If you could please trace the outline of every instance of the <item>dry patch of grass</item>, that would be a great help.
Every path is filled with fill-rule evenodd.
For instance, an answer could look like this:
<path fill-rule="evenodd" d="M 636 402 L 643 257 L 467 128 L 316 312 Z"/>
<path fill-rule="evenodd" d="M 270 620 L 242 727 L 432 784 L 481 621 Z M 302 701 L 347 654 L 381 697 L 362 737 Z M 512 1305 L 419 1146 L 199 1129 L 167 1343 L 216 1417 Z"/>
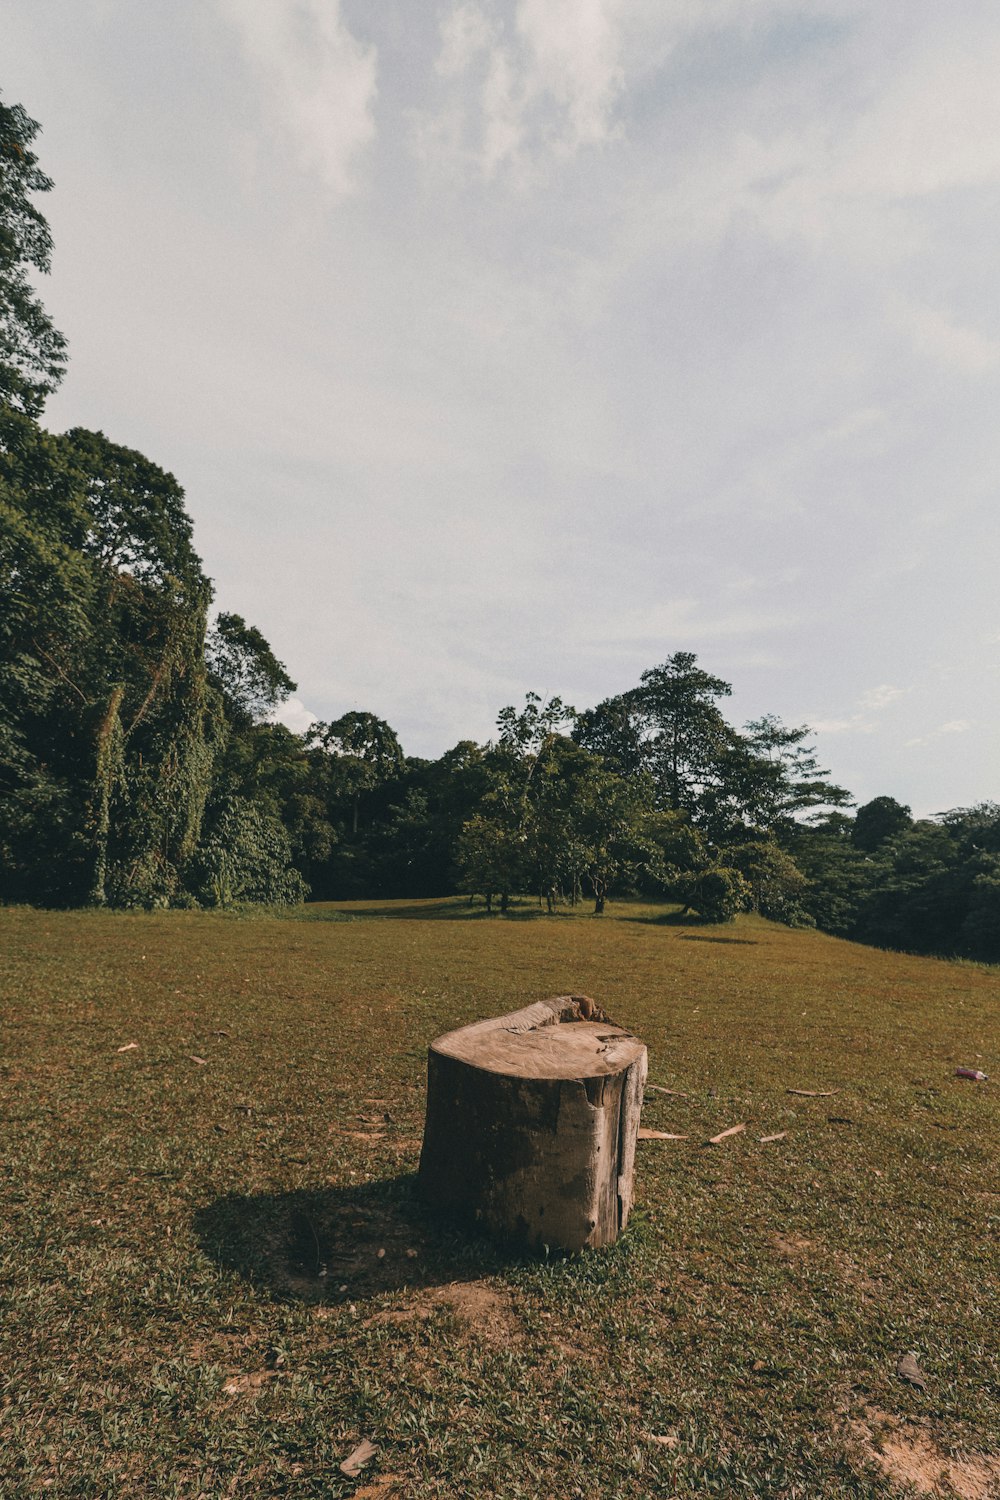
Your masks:
<path fill-rule="evenodd" d="M 944 1500 L 995 1500 L 1000 1493 L 1000 1457 L 977 1454 L 949 1454 L 937 1443 L 925 1424 L 915 1423 L 904 1426 L 886 1413 L 876 1411 L 869 1414 L 868 1421 L 857 1425 L 856 1430 L 865 1458 L 895 1486 L 909 1489 L 922 1496 L 940 1497 Z"/>
<path fill-rule="evenodd" d="M 459 1342 L 482 1342 L 499 1346 L 509 1346 L 523 1339 L 523 1330 L 512 1307 L 509 1294 L 483 1281 L 465 1281 L 422 1290 L 405 1295 L 399 1305 L 377 1311 L 368 1318 L 369 1324 L 407 1324 L 414 1321 L 426 1321 L 442 1311 L 454 1318 L 460 1330 Z"/>
<path fill-rule="evenodd" d="M 710 930 L 653 907 L 623 906 L 601 921 L 582 914 L 489 920 L 454 901 L 310 909 L 292 919 L 0 911 L 0 1128 L 0 1304 L 0 1494 L 72 1497 L 448 1497 L 759 1496 L 763 1500 L 876 1500 L 914 1487 L 986 1500 L 998 1486 L 1000 1214 L 995 1184 L 1000 1090 L 954 1079 L 958 1064 L 1000 1073 L 1000 972 L 873 951 L 748 919 Z M 673 1138 L 644 1141 L 637 1165 L 637 1215 L 618 1247 L 574 1260 L 522 1261 L 426 1214 L 412 1191 L 423 1118 L 426 1043 L 440 1032 L 552 993 L 588 992 L 648 1042 L 652 1069 L 645 1124 Z M 924 1392 L 898 1379 L 897 1359 L 911 1349 L 928 1377 Z M 339 1466 L 364 1438 L 378 1450 L 356 1479 Z M 705 1145 L 738 1122 L 747 1129 Z"/>

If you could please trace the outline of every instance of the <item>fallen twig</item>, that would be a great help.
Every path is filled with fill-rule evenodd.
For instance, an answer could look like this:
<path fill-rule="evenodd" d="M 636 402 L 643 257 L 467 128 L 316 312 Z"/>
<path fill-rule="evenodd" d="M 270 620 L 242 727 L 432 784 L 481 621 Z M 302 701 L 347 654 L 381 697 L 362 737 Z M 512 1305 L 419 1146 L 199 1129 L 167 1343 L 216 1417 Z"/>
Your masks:
<path fill-rule="evenodd" d="M 788 1094 L 804 1097 L 815 1098 L 822 1098 L 831 1097 L 839 1093 L 841 1089 L 835 1089 L 824 1091 L 816 1091 L 791 1088 L 785 1089 Z"/>
<path fill-rule="evenodd" d="M 746 1130 L 746 1123 L 744 1122 L 728 1128 L 724 1130 L 708 1140 L 707 1144 L 717 1145 L 729 1137 L 739 1134 Z"/>

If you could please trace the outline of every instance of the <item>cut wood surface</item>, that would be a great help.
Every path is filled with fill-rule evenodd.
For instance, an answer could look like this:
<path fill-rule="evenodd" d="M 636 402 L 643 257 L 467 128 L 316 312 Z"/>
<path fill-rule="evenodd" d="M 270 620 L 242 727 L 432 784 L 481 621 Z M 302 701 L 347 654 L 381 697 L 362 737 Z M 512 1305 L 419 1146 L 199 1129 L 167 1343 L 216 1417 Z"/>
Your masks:
<path fill-rule="evenodd" d="M 519 1011 L 475 1023 L 438 1038 L 429 1048 L 427 1113 L 420 1169 L 421 1190 L 429 1203 L 475 1218 L 490 1234 L 527 1245 L 572 1251 L 611 1243 L 625 1225 L 631 1206 L 635 1146 L 647 1066 L 646 1046 L 633 1035 L 615 1024 L 590 997 L 565 995 L 534 1003 Z"/>

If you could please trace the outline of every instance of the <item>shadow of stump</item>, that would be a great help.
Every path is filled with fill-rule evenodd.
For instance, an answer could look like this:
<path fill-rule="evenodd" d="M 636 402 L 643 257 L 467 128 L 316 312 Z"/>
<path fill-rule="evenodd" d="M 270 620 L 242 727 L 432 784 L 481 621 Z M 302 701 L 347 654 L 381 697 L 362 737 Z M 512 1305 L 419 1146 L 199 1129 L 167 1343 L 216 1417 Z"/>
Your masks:
<path fill-rule="evenodd" d="M 203 1207 L 193 1218 L 200 1245 L 209 1258 L 278 1300 L 314 1303 L 355 1301 L 398 1290 L 429 1288 L 479 1279 L 520 1263 L 524 1259 L 470 1233 L 421 1203 L 416 1192 L 416 1174 L 341 1188 L 303 1189 L 279 1194 L 227 1195 Z"/>

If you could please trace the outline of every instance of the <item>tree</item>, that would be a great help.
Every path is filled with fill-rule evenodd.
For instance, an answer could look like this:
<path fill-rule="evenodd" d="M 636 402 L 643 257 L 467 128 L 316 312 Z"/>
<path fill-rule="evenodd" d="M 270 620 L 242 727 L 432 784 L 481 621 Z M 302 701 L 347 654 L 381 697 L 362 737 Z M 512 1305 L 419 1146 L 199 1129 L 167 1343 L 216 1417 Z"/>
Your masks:
<path fill-rule="evenodd" d="M 231 722 L 249 725 L 257 723 L 295 691 L 296 686 L 260 631 L 237 614 L 223 612 L 218 615 L 206 639 L 205 657 L 210 677 L 223 695 Z"/>
<path fill-rule="evenodd" d="M 728 866 L 741 874 L 747 886 L 746 907 L 771 920 L 793 925 L 813 925 L 802 906 L 807 886 L 806 878 L 791 856 L 770 839 L 758 839 L 739 845 L 727 846 L 722 856 Z"/>
<path fill-rule="evenodd" d="M 0 688 L 9 729 L 3 823 L 15 847 L 5 876 L 24 897 L 103 902 L 164 901 L 177 889 L 179 867 L 196 846 L 220 721 L 207 688 L 201 654 L 209 587 L 190 545 L 190 531 L 177 482 L 139 455 L 79 430 L 54 440 L 16 412 L 3 420 L 0 453 L 0 578 L 6 603 Z M 53 865 L 47 827 L 34 845 L 30 832 L 45 805 L 58 820 L 64 858 Z"/>
<path fill-rule="evenodd" d="M 321 750 L 334 764 L 341 794 L 351 802 L 351 833 L 358 834 L 362 798 L 401 773 L 404 765 L 403 753 L 397 737 L 389 725 L 371 713 L 353 711 L 330 723 L 317 722 L 306 733 L 306 744 Z"/>
<path fill-rule="evenodd" d="M 858 808 L 851 832 L 851 840 L 855 847 L 867 853 L 872 853 L 885 843 L 913 826 L 910 808 L 901 804 L 890 796 L 879 796 Z"/>
<path fill-rule="evenodd" d="M 589 751 L 600 756 L 608 770 L 627 777 L 640 774 L 647 768 L 648 760 L 642 712 L 633 692 L 602 700 L 595 708 L 578 713 L 572 732 L 572 738 Z"/>
<path fill-rule="evenodd" d="M 500 896 L 502 912 L 508 909 L 511 894 L 520 886 L 525 873 L 525 860 L 523 839 L 504 817 L 477 812 L 462 826 L 456 846 L 455 859 L 458 871 L 459 889 L 484 896 L 487 910 L 491 911 L 494 898 Z"/>
<path fill-rule="evenodd" d="M 855 847 L 852 840 L 853 819 L 840 811 L 831 811 L 808 824 L 798 823 L 786 836 L 785 842 L 806 880 L 806 888 L 801 899 L 802 908 L 822 930 L 840 936 L 847 936 L 853 932 L 858 912 L 878 877 L 878 868 Z"/>
<path fill-rule="evenodd" d="M 575 819 L 575 839 L 582 853 L 585 875 L 593 894 L 595 915 L 602 914 L 613 890 L 623 880 L 635 881 L 643 874 L 660 874 L 662 870 L 662 847 L 657 837 L 659 817 L 653 811 L 653 787 L 647 776 L 626 778 L 604 769 L 598 763 L 580 783 Z"/>
<path fill-rule="evenodd" d="M 19 104 L 5 105 L 0 98 L 0 404 L 20 413 L 37 417 L 47 397 L 61 381 L 66 361 L 65 338 L 57 332 L 31 286 L 30 271 L 49 272 L 52 244 L 48 224 L 30 196 L 51 190 L 52 182 L 38 167 L 37 157 L 29 147 L 40 129 Z"/>
<path fill-rule="evenodd" d="M 698 814 L 709 789 L 719 784 L 722 763 L 736 736 L 716 706 L 716 700 L 731 694 L 731 685 L 699 668 L 695 654 L 678 651 L 661 664 L 642 673 L 639 686 L 578 716 L 574 736 L 584 747 L 602 756 L 608 769 L 628 777 L 646 773 L 652 778 L 658 807 Z"/>
<path fill-rule="evenodd" d="M 308 889 L 292 863 L 292 850 L 287 830 L 277 816 L 261 804 L 246 797 L 221 797 L 206 821 L 206 834 L 191 862 L 189 874 L 194 894 L 203 905 L 226 907 L 240 904 L 283 905 L 294 904 L 304 899 Z"/>
<path fill-rule="evenodd" d="M 90 646 L 97 579 L 77 544 L 87 525 L 85 512 L 61 444 L 27 418 L 0 406 L 0 898 L 70 904 L 85 898 L 88 879 L 88 843 L 84 831 L 86 792 L 73 771 L 85 733 L 82 711 L 87 699 L 77 682 Z"/>
<path fill-rule="evenodd" d="M 663 664 L 642 673 L 639 686 L 631 695 L 644 720 L 646 735 L 646 761 L 657 788 L 660 804 L 673 810 L 696 809 L 706 788 L 718 782 L 721 759 L 732 741 L 733 732 L 716 705 L 717 699 L 731 695 L 731 685 L 699 668 L 694 653 L 678 652 L 667 658 Z"/>
<path fill-rule="evenodd" d="M 29 146 L 39 128 L 20 107 L 0 103 L 0 898 L 63 904 L 159 905 L 188 898 L 183 884 L 198 849 L 210 794 L 228 873 L 218 889 L 268 889 L 267 899 L 290 899 L 299 881 L 279 878 L 285 834 L 271 801 L 235 798 L 222 749 L 292 684 L 261 635 L 237 616 L 221 616 L 213 680 L 205 665 L 205 628 L 212 588 L 193 549 L 191 524 L 177 480 L 135 451 L 79 427 L 58 438 L 42 431 L 35 418 L 62 374 L 66 347 L 32 291 L 28 271 L 49 269 L 50 231 L 30 196 L 51 187 Z M 272 873 L 265 882 L 259 871 L 267 848 Z"/>
<path fill-rule="evenodd" d="M 206 619 L 211 590 L 194 550 L 183 492 L 174 477 L 137 452 L 109 441 L 103 434 L 74 429 L 62 440 L 77 475 L 88 526 L 79 544 L 96 580 L 89 650 L 75 687 L 90 706 L 89 720 L 93 739 L 93 780 L 89 818 L 95 852 L 90 897 L 96 904 L 145 904 L 169 902 L 179 890 L 181 868 L 196 848 L 217 754 L 225 738 L 224 718 L 207 682 L 204 660 Z"/>

